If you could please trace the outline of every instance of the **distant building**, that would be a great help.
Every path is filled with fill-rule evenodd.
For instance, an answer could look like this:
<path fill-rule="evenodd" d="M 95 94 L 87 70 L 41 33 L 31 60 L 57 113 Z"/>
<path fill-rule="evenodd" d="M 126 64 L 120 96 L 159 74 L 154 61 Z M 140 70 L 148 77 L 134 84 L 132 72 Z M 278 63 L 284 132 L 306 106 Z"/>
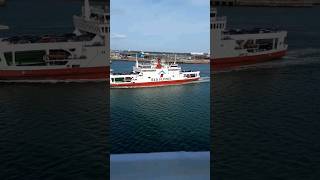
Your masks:
<path fill-rule="evenodd" d="M 194 55 L 204 55 L 206 53 L 198 52 L 192 52 L 189 54 Z"/>

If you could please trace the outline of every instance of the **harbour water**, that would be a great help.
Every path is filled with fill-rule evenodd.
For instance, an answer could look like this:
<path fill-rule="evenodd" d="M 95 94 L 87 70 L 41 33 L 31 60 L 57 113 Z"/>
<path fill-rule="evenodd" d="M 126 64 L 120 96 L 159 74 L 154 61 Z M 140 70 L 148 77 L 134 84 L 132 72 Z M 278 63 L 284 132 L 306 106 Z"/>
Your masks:
<path fill-rule="evenodd" d="M 283 60 L 270 62 L 232 71 L 213 74 L 212 88 L 213 98 L 213 116 L 212 145 L 213 169 L 212 178 L 217 179 L 318 179 L 319 175 L 320 147 L 319 139 L 320 135 L 319 131 L 320 127 L 319 119 L 320 115 L 320 100 L 319 96 L 320 88 L 319 84 L 320 80 L 320 24 L 314 19 L 320 15 L 320 8 L 290 8 L 224 7 L 219 11 L 228 17 L 228 26 L 236 27 L 278 27 L 288 31 L 288 39 L 289 49 L 288 54 Z"/>
<path fill-rule="evenodd" d="M 0 83 L 0 179 L 105 179 L 109 174 L 108 170 L 109 164 L 107 160 L 108 156 L 109 105 L 108 86 L 106 82 L 93 83 Z M 10 25 L 10 30 L 0 35 L 31 34 L 52 34 L 72 32 L 72 15 L 80 13 L 81 1 L 67 1 L 63 0 L 51 1 L 33 0 L 29 1 L 9 0 L 5 7 L 0 7 L 0 24 Z"/>
<path fill-rule="evenodd" d="M 181 67 L 186 70 L 201 70 L 201 76 L 205 79 L 200 82 L 183 85 L 154 88 L 124 89 L 110 89 L 111 141 L 111 153 L 115 154 L 130 153 L 165 152 L 180 151 L 210 151 L 210 84 L 208 79 L 210 72 L 208 64 L 195 65 L 185 64 Z M 113 61 L 111 66 L 114 71 L 119 72 L 131 71 L 135 62 L 117 61 Z"/>

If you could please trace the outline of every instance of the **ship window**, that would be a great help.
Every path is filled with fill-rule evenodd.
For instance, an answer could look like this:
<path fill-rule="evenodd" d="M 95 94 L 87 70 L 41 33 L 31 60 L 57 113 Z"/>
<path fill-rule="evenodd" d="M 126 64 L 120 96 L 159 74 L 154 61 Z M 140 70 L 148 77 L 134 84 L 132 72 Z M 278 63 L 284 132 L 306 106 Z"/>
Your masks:
<path fill-rule="evenodd" d="M 12 54 L 12 52 L 5 52 L 4 55 L 6 61 L 8 66 L 12 65 L 13 61 Z"/>
<path fill-rule="evenodd" d="M 19 51 L 15 53 L 15 60 L 17 65 L 33 65 L 31 64 L 38 65 L 44 63 L 44 56 L 46 55 L 46 51 L 42 50 L 35 50 L 33 51 Z"/>
<path fill-rule="evenodd" d="M 257 46 L 258 44 L 258 49 L 261 51 L 269 50 L 273 49 L 273 39 L 257 39 L 256 42 Z"/>
<path fill-rule="evenodd" d="M 122 77 L 120 78 L 115 78 L 115 82 L 124 82 L 124 78 Z"/>
<path fill-rule="evenodd" d="M 284 39 L 284 44 L 288 44 L 288 40 L 287 35 Z"/>
<path fill-rule="evenodd" d="M 53 49 L 49 50 L 49 57 L 48 55 L 49 60 L 59 60 L 68 59 L 71 55 L 68 51 L 61 49 Z"/>
<path fill-rule="evenodd" d="M 123 81 L 127 82 L 131 82 L 132 78 L 133 77 L 125 77 L 125 80 Z"/>

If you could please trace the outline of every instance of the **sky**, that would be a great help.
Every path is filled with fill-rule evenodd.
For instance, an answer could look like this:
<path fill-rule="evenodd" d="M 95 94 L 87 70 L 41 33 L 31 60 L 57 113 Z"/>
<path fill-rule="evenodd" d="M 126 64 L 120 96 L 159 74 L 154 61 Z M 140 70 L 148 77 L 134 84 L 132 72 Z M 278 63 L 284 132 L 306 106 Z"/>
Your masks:
<path fill-rule="evenodd" d="M 112 50 L 128 50 L 151 51 L 180 52 L 209 52 L 210 44 L 210 19 L 209 21 L 210 5 L 209 0 L 111 0 L 111 5 L 110 9 L 111 17 L 111 37 L 110 41 Z"/>

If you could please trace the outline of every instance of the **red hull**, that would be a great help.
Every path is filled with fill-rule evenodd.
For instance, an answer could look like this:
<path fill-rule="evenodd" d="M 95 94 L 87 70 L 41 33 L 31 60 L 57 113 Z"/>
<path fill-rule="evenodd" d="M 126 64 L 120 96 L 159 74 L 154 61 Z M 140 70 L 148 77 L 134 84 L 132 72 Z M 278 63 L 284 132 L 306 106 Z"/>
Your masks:
<path fill-rule="evenodd" d="M 211 69 L 214 70 L 222 70 L 229 69 L 246 65 L 249 65 L 272 60 L 279 59 L 284 56 L 286 55 L 286 49 L 285 51 L 281 51 L 273 53 L 257 55 L 253 56 L 231 57 L 233 58 L 218 58 L 211 61 Z"/>
<path fill-rule="evenodd" d="M 57 69 L 35 70 L 0 70 L 0 80 L 104 80 L 102 79 L 108 80 L 110 71 L 108 66 L 104 66 L 106 67 L 98 67 L 76 68 L 69 68 Z"/>
<path fill-rule="evenodd" d="M 111 84 L 111 87 L 143 87 L 152 87 L 163 86 L 174 85 L 178 85 L 194 81 L 198 81 L 200 79 L 198 78 L 192 78 L 188 79 L 180 80 L 164 81 L 152 82 L 138 83 L 134 83 L 118 84 Z"/>

